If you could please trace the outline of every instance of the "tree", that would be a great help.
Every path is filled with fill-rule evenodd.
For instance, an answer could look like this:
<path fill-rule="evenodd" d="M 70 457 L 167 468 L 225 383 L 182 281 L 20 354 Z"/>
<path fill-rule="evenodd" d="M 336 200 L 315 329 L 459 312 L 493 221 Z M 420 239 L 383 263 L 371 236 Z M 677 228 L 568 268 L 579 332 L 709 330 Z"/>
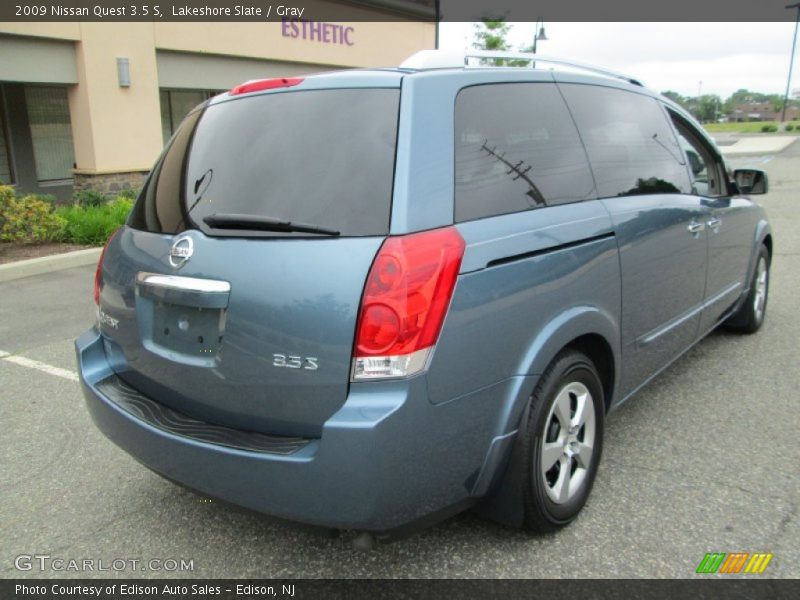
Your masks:
<path fill-rule="evenodd" d="M 697 118 L 704 122 L 712 122 L 716 121 L 720 114 L 722 105 L 723 104 L 719 96 L 712 94 L 707 94 L 699 97 L 697 104 Z"/>
<path fill-rule="evenodd" d="M 735 106 L 740 105 L 746 105 L 756 103 L 768 103 L 770 111 L 778 113 L 782 110 L 783 98 L 780 94 L 766 94 L 742 88 L 732 94 L 723 102 L 719 96 L 711 94 L 694 97 L 685 97 L 675 91 L 666 91 L 661 94 L 680 105 L 699 120 L 707 122 L 716 120 L 721 116 L 725 115 L 734 119 L 747 119 L 747 113 L 735 114 Z M 800 100 L 788 100 L 787 107 L 800 106 Z"/>
<path fill-rule="evenodd" d="M 480 50 L 497 51 L 507 51 L 512 49 L 507 42 L 506 38 L 511 28 L 509 24 L 502 20 L 496 20 L 482 19 L 481 22 L 474 24 L 474 37 L 473 48 Z M 486 61 L 485 59 L 482 64 L 492 64 L 496 66 L 521 66 L 527 64 L 526 61 L 496 59 Z"/>
<path fill-rule="evenodd" d="M 473 43 L 473 47 L 480 50 L 501 51 L 509 50 L 509 47 L 506 38 L 510 29 L 510 25 L 501 20 L 494 21 L 486 19 L 482 19 L 480 23 L 475 23 L 473 27 L 475 40 Z"/>
<path fill-rule="evenodd" d="M 756 101 L 756 97 L 761 95 L 742 88 L 740 88 L 725 100 L 722 110 L 727 115 L 733 115 L 736 106 L 742 104 L 747 104 Z"/>
<path fill-rule="evenodd" d="M 771 107 L 772 111 L 777 112 L 781 112 L 783 105 L 783 96 L 779 94 L 769 94 L 765 100 L 769 102 Z"/>
<path fill-rule="evenodd" d="M 674 102 L 685 108 L 686 108 L 687 98 L 676 92 L 670 90 L 662 92 L 662 95 L 668 98 Z"/>

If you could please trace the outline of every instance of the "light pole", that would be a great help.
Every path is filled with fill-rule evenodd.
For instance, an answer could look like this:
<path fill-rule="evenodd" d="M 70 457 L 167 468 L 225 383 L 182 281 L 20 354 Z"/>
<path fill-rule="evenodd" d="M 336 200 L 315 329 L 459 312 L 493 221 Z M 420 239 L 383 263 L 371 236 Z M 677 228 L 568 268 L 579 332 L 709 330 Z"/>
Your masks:
<path fill-rule="evenodd" d="M 797 9 L 791 54 L 790 58 L 790 62 L 786 88 L 783 103 L 781 118 L 782 124 L 785 120 L 786 108 L 790 89 L 791 79 L 795 52 L 797 39 L 798 26 L 800 23 L 800 2 L 786 6 L 785 9 Z"/>
<path fill-rule="evenodd" d="M 532 52 L 534 55 L 537 51 L 537 43 L 539 40 L 544 41 L 548 41 L 548 39 L 545 32 L 543 19 L 541 17 L 537 19 L 535 26 Z"/>

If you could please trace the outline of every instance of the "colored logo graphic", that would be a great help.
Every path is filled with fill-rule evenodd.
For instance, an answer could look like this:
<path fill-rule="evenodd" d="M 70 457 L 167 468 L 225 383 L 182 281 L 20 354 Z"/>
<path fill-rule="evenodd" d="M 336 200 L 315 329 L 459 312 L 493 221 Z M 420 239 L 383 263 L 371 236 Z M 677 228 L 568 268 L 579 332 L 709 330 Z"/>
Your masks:
<path fill-rule="evenodd" d="M 700 564 L 697 568 L 696 573 L 703 574 L 712 574 L 716 573 L 725 574 L 736 574 L 743 573 L 762 574 L 766 569 L 769 563 L 773 557 L 773 553 L 756 553 L 736 552 L 734 553 L 706 553 Z"/>

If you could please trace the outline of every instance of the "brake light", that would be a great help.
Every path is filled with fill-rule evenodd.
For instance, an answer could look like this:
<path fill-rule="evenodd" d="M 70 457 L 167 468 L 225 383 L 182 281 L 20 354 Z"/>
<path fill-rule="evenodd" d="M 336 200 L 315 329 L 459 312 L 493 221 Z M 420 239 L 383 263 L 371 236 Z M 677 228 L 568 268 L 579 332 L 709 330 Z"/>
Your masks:
<path fill-rule="evenodd" d="M 465 248 L 464 240 L 453 226 L 425 232 L 387 238 L 376 256 L 367 279 L 360 307 L 353 361 L 353 380 L 405 377 L 424 371 L 431 348 L 436 344 L 450 302 Z"/>
<path fill-rule="evenodd" d="M 119 231 L 119 228 L 108 239 L 101 252 L 97 265 L 94 280 L 94 286 L 93 295 L 95 304 L 99 307 L 100 295 L 103 285 L 102 274 L 102 267 L 104 256 L 109 245 Z"/>
<path fill-rule="evenodd" d="M 265 79 L 248 81 L 231 89 L 228 95 L 236 95 L 265 90 L 286 87 L 292 87 L 298 85 L 304 81 L 304 78 L 276 78 L 272 79 Z"/>

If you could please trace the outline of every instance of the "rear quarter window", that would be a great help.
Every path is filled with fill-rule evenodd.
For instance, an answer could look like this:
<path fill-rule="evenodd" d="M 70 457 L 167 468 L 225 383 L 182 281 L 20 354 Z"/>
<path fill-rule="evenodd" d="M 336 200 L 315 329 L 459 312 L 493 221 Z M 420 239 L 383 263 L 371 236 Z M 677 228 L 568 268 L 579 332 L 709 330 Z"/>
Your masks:
<path fill-rule="evenodd" d="M 594 198 L 595 190 L 585 151 L 571 117 L 555 84 L 545 83 L 514 83 L 475 86 L 463 89 L 458 95 L 455 107 L 455 218 L 458 222 Z"/>

